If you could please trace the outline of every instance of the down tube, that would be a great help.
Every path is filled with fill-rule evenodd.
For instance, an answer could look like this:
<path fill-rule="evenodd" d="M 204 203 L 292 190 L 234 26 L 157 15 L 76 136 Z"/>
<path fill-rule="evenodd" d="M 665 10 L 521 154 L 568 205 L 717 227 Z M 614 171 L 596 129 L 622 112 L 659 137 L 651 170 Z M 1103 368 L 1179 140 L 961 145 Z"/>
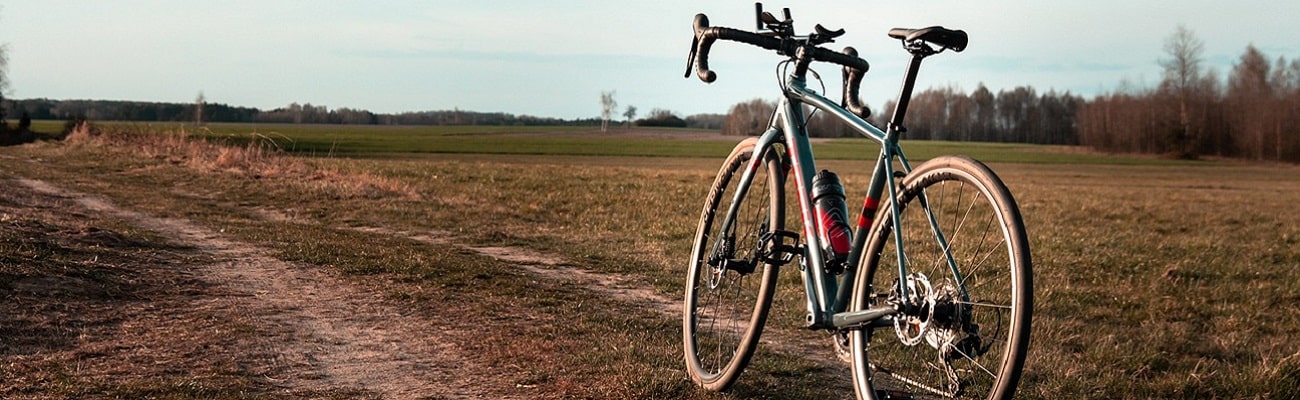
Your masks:
<path fill-rule="evenodd" d="M 808 325 L 815 327 L 830 327 L 830 312 L 836 289 L 836 281 L 828 278 L 825 267 L 813 204 L 811 202 L 811 182 L 817 171 L 806 129 L 801 124 L 804 118 L 801 104 L 782 98 L 780 122 L 787 133 L 785 136 L 794 173 L 805 240 L 804 252 L 806 265 L 804 281 L 808 298 Z"/>
<path fill-rule="evenodd" d="M 897 156 L 902 163 L 905 171 L 910 172 L 910 165 L 896 144 L 897 134 L 896 130 L 883 131 L 839 107 L 824 97 L 809 91 L 803 85 L 791 83 L 788 88 L 801 100 L 841 120 L 864 136 L 877 141 L 882 145 L 881 154 L 875 169 L 867 199 L 880 199 L 882 194 L 890 198 L 896 198 L 896 188 L 890 177 L 894 176 L 893 159 Z M 906 276 L 906 261 L 903 256 L 901 235 L 894 235 L 899 258 L 899 276 Z M 854 251 L 860 256 L 860 250 L 863 245 L 866 231 L 859 229 L 855 234 Z M 834 300 L 843 303 L 848 299 L 848 287 L 843 287 Z M 899 227 L 897 206 L 893 206 L 891 211 L 895 232 Z M 849 267 L 856 270 L 861 257 L 851 257 Z M 905 284 L 898 289 L 904 297 L 908 294 Z M 847 304 L 834 304 L 837 311 L 843 311 Z"/>

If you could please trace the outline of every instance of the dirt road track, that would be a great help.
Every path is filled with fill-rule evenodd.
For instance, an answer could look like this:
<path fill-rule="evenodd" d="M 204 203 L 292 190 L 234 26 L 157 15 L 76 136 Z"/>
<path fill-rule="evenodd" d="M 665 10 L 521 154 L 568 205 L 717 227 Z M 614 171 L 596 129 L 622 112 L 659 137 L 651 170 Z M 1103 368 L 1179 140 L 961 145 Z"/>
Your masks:
<path fill-rule="evenodd" d="M 384 302 L 382 295 L 342 278 L 336 271 L 277 259 L 270 250 L 233 240 L 219 232 L 184 219 L 156 217 L 120 207 L 100 197 L 68 190 L 39 180 L 17 179 L 5 183 L 5 187 L 31 192 L 33 202 L 45 202 L 52 198 L 85 212 L 109 216 L 168 239 L 176 247 L 201 255 L 202 262 L 170 266 L 211 289 L 184 292 L 190 295 L 182 309 L 162 311 L 181 314 L 180 319 L 222 318 L 255 327 L 257 332 L 227 344 L 192 343 L 203 347 L 216 346 L 246 371 L 265 378 L 289 397 L 316 397 L 311 393 L 369 393 L 385 399 L 421 399 L 534 398 L 533 387 L 517 385 L 517 377 L 506 376 L 459 347 L 450 337 L 467 335 L 426 315 L 418 315 Z M 406 232 L 377 227 L 351 229 L 412 240 L 438 246 L 455 246 L 506 262 L 541 278 L 578 283 L 593 293 L 657 311 L 666 318 L 679 318 L 681 302 L 617 277 L 571 267 L 562 257 L 514 247 L 485 247 L 456 242 L 443 232 Z M 797 339 L 774 329 L 764 334 L 764 345 L 791 352 L 828 356 L 824 340 Z M 285 218 L 272 210 L 254 210 L 272 222 Z M 838 367 L 838 362 L 827 357 L 813 357 L 827 367 Z"/>
<path fill-rule="evenodd" d="M 177 266 L 213 287 L 218 296 L 202 296 L 193 300 L 194 308 L 175 312 L 192 312 L 242 319 L 270 333 L 255 336 L 255 341 L 231 349 L 248 369 L 261 372 L 289 392 L 339 387 L 374 392 L 391 399 L 440 398 L 498 398 L 520 396 L 507 380 L 491 379 L 492 366 L 477 365 L 443 335 L 437 322 L 410 316 L 382 302 L 376 294 L 362 291 L 333 273 L 276 259 L 267 250 L 227 239 L 216 232 L 181 219 L 158 218 L 117 207 L 102 198 L 66 190 L 38 180 L 18 179 L 7 187 L 30 190 L 38 196 L 68 200 L 90 212 L 106 214 L 171 239 L 173 243 L 210 256 L 213 262 L 201 265 Z"/>

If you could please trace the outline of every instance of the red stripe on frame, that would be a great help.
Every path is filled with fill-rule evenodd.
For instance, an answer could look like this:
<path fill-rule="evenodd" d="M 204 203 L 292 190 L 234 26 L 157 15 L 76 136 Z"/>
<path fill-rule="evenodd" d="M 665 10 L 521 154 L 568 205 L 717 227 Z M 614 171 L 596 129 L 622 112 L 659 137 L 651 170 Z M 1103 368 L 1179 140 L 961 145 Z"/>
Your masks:
<path fill-rule="evenodd" d="M 870 228 L 873 222 L 874 217 L 879 205 L 879 199 L 867 197 L 864 201 L 862 212 L 858 221 L 858 228 Z"/>

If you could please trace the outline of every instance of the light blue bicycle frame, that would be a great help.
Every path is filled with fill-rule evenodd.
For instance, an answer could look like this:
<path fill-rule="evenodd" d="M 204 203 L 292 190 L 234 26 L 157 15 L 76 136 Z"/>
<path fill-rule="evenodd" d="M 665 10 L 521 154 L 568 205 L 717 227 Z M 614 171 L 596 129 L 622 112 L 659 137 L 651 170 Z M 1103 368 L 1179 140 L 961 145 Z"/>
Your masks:
<path fill-rule="evenodd" d="M 867 199 L 898 198 L 893 160 L 898 158 L 905 174 L 913 169 L 897 144 L 899 131 L 893 124 L 886 132 L 867 122 L 824 97 L 807 89 L 804 80 L 790 78 L 785 86 L 786 91 L 773 115 L 768 129 L 759 137 L 752 157 L 740 181 L 723 226 L 731 226 L 755 173 L 765 159 L 762 155 L 778 142 L 785 145 L 795 179 L 804 236 L 802 275 L 807 296 L 808 328 L 852 329 L 867 326 L 892 326 L 892 316 L 901 310 L 897 304 L 881 304 L 865 310 L 846 312 L 861 257 L 871 226 L 860 224 L 856 229 L 845 272 L 835 277 L 828 273 L 811 196 L 812 179 L 817 171 L 806 127 L 803 104 L 810 105 L 837 118 L 862 135 L 880 143 L 881 149 L 868 190 Z M 919 194 L 918 199 L 928 218 L 933 233 L 957 282 L 964 282 L 951 253 L 945 237 L 923 194 Z M 894 234 L 898 260 L 898 277 L 908 277 L 908 271 L 902 235 Z M 893 232 L 901 232 L 900 209 L 889 200 Z M 909 295 L 907 284 L 899 284 L 897 288 L 899 297 L 906 299 Z M 868 220 L 874 217 L 875 210 L 864 206 L 862 217 Z M 964 285 L 959 290 L 963 299 L 970 301 Z"/>

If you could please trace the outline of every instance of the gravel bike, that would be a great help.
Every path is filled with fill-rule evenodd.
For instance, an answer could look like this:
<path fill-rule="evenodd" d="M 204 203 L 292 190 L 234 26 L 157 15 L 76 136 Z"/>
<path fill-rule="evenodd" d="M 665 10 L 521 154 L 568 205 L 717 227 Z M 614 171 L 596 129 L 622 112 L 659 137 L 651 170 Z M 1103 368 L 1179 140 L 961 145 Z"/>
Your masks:
<path fill-rule="evenodd" d="M 694 37 L 686 71 L 709 83 L 718 77 L 708 66 L 709 49 L 718 40 L 735 41 L 771 50 L 783 57 L 782 95 L 765 133 L 742 140 L 725 160 L 704 203 L 692 251 L 685 293 L 683 322 L 685 359 L 691 379 L 708 390 L 728 390 L 751 359 L 769 312 L 780 267 L 796 260 L 806 290 L 806 328 L 829 332 L 837 355 L 851 364 L 856 396 L 861 399 L 934 398 L 1010 398 L 1015 392 L 1028 348 L 1032 306 L 1032 268 L 1026 229 L 1013 196 L 994 172 L 983 164 L 965 156 L 941 156 L 912 167 L 898 142 L 921 60 L 949 49 L 957 53 L 967 48 L 967 33 L 940 27 L 889 30 L 912 57 L 892 116 L 884 130 L 866 121 L 870 111 L 858 100 L 858 86 L 870 66 L 850 47 L 838 52 L 821 47 L 845 32 L 817 26 L 812 34 L 796 35 L 788 8 L 780 20 L 757 4 L 757 32 L 711 26 L 703 13 L 694 17 Z M 844 188 L 834 172 L 817 170 L 806 126 L 806 108 L 827 113 L 881 146 L 856 224 L 850 228 Z M 806 86 L 813 61 L 842 65 L 843 91 L 839 105 Z M 786 228 L 786 182 L 793 176 L 800 232 Z"/>

